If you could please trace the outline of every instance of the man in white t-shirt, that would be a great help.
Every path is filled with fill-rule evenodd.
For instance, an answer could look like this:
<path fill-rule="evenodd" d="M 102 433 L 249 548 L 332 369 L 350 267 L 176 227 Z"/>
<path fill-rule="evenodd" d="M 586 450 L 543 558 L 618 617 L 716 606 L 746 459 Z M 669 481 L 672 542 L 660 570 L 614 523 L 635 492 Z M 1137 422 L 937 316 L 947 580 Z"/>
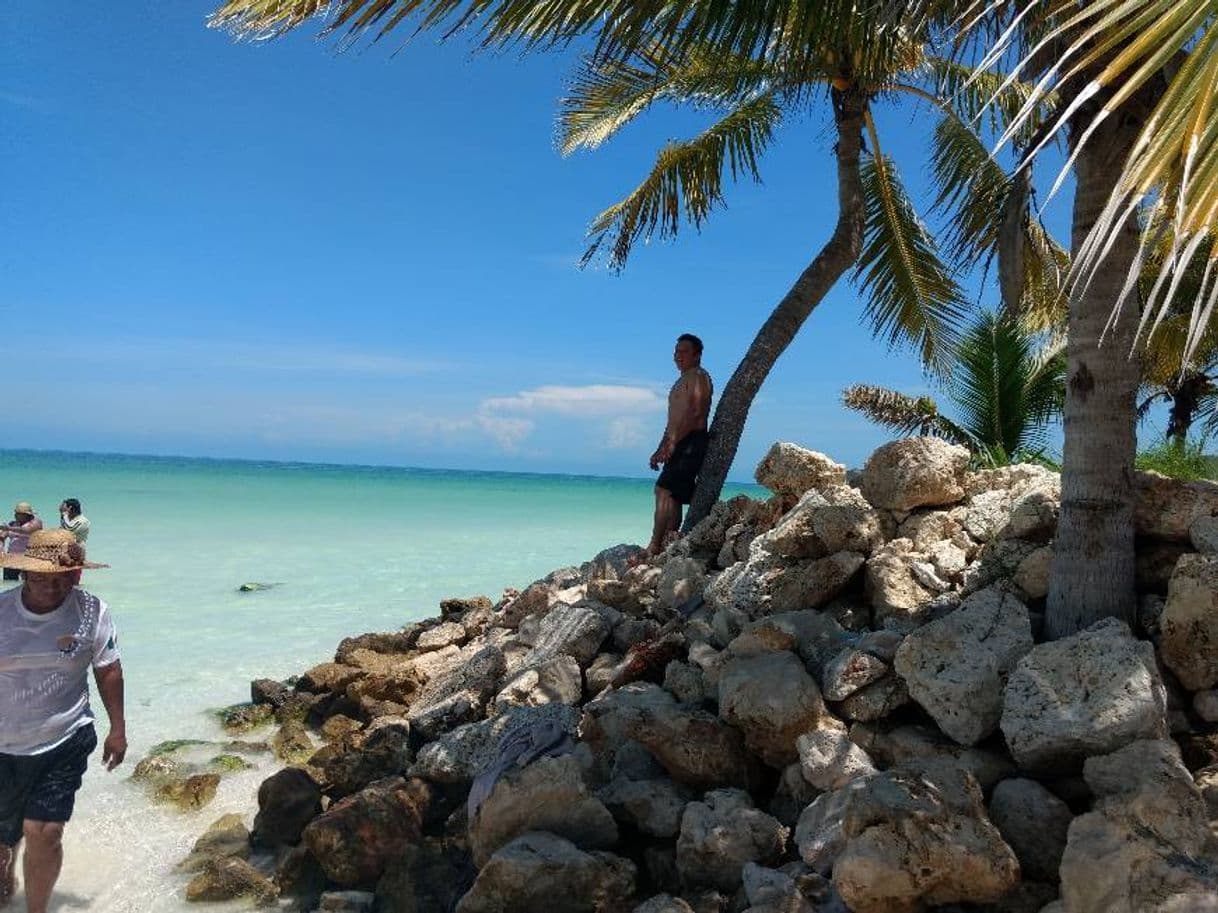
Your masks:
<path fill-rule="evenodd" d="M 84 549 L 68 529 L 34 531 L 23 554 L 0 554 L 0 565 L 23 572 L 22 586 L 0 593 L 0 907 L 14 896 L 17 845 L 25 838 L 23 869 L 28 913 L 45 913 L 62 864 L 62 835 L 90 756 L 97 744 L 86 673 L 91 668 L 111 725 L 103 749 L 103 762 L 110 771 L 123 761 L 127 748 L 123 702 L 123 679 L 114 625 L 106 603 L 78 587 L 82 569 L 107 566 L 86 561 Z"/>
<path fill-rule="evenodd" d="M 82 513 L 82 508 L 79 500 L 75 498 L 68 498 L 61 502 L 59 509 L 61 518 L 60 527 L 71 532 L 78 542 L 82 544 L 86 543 L 90 530 L 90 521 Z"/>

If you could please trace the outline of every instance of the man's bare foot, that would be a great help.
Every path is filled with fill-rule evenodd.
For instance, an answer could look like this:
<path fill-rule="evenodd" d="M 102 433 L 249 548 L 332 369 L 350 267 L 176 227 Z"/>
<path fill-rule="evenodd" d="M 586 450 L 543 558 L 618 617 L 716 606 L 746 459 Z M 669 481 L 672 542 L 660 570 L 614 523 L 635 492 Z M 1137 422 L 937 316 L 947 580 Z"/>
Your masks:
<path fill-rule="evenodd" d="M 648 546 L 630 557 L 626 562 L 627 568 L 633 568 L 649 562 L 657 555 L 657 551 Z"/>
<path fill-rule="evenodd" d="M 15 896 L 17 885 L 15 870 L 15 853 L 13 849 L 5 846 L 0 846 L 0 908 L 7 907 Z"/>

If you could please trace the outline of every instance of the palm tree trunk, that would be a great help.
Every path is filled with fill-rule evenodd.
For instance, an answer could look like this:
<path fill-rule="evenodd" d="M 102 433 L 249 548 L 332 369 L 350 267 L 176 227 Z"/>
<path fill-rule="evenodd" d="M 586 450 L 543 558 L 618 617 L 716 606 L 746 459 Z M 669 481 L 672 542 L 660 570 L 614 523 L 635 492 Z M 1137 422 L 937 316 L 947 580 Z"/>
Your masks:
<path fill-rule="evenodd" d="M 838 138 L 835 150 L 837 161 L 839 215 L 834 233 L 768 317 L 723 390 L 710 430 L 710 444 L 684 525 L 686 532 L 707 515 L 719 498 L 735 456 L 752 402 L 775 364 L 816 306 L 847 270 L 855 263 L 862 249 L 865 212 L 860 166 L 866 98 L 857 89 L 849 89 L 836 100 L 835 115 Z"/>
<path fill-rule="evenodd" d="M 1066 637 L 1109 615 L 1133 624 L 1137 615 L 1134 574 L 1133 469 L 1136 447 L 1136 393 L 1140 368 L 1130 353 L 1138 318 L 1137 300 L 1126 301 L 1119 323 L 1099 342 L 1137 252 L 1137 228 L 1132 219 L 1120 229 L 1120 235 L 1089 286 L 1073 297 L 1069 305 L 1061 512 L 1053 551 L 1045 625 L 1047 638 Z M 1071 247 L 1076 253 L 1100 214 L 1118 178 L 1139 126 L 1119 114 L 1094 135 L 1077 159 Z"/>

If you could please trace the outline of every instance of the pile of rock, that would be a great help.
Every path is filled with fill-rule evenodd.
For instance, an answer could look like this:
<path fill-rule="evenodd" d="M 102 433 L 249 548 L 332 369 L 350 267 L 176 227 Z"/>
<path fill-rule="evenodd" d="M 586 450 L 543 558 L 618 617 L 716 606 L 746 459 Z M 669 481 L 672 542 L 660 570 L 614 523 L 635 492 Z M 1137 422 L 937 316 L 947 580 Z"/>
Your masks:
<path fill-rule="evenodd" d="M 1218 487 L 1140 475 L 1137 519 L 1142 610 L 1135 630 L 1114 619 L 1053 643 L 1039 637 L 1061 489 L 1056 474 L 1030 464 L 972 473 L 966 451 L 932 438 L 888 443 L 854 476 L 826 457 L 789 444 L 777 444 L 756 471 L 771 499 L 732 498 L 656 560 L 629 568 L 635 548 L 622 545 L 500 598 L 446 600 L 439 617 L 396 632 L 348 638 L 330 662 L 305 672 L 293 687 L 255 681 L 252 701 L 289 726 L 304 719 L 324 744 L 303 763 L 282 769 L 262 785 L 252 834 L 223 819 L 192 856 L 191 898 L 296 896 L 303 910 L 597 913 L 801 913 L 941 910 L 1014 913 L 1218 910 L 1218 596 Z M 262 869 L 246 860 L 251 845 L 273 861 Z"/>

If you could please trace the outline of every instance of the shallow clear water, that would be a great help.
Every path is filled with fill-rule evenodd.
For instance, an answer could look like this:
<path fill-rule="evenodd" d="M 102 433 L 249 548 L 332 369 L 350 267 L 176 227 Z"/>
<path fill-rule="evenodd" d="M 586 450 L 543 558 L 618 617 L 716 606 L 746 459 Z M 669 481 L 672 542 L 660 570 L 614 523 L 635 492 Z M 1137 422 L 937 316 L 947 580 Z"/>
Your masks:
<path fill-rule="evenodd" d="M 647 539 L 652 507 L 651 480 L 29 452 L 0 451 L 0 510 L 19 499 L 30 500 L 48 525 L 58 522 L 56 507 L 64 497 L 79 497 L 92 524 L 89 558 L 112 564 L 110 569 L 87 572 L 83 585 L 110 603 L 118 625 L 127 689 L 129 759 L 117 772 L 105 774 L 95 754 L 67 833 L 65 866 L 57 893 L 57 909 L 125 913 L 197 909 L 181 899 L 186 879 L 171 870 L 206 826 L 226 811 L 242 812 L 250 825 L 257 785 L 269 768 L 226 777 L 214 802 L 197 813 L 183 814 L 152 805 L 128 774 L 153 744 L 169 738 L 221 738 L 221 731 L 207 710 L 247 699 L 251 678 L 284 678 L 330 657 L 342 636 L 392 628 L 437 613 L 440 598 L 484 594 L 496 599 L 505 586 L 521 587 L 555 568 L 580 563 L 610 544 Z M 238 593 L 237 587 L 248 580 L 276 584 L 261 593 Z M 105 735 L 104 712 L 96 702 L 100 737 Z"/>

